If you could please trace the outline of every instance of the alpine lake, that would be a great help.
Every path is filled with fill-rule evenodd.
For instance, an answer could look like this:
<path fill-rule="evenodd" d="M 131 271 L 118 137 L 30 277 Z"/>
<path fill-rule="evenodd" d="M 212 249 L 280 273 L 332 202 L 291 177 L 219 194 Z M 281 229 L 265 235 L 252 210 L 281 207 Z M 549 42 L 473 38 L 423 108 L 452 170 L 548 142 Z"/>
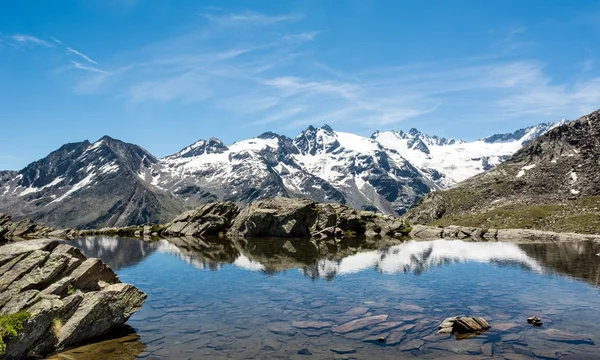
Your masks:
<path fill-rule="evenodd" d="M 54 355 L 50 359 L 378 359 L 424 358 L 428 359 L 600 359 L 600 255 L 600 244 L 590 242 L 568 243 L 509 243 L 499 242 L 383 240 L 354 239 L 319 241 L 303 239 L 249 239 L 241 240 L 177 238 L 148 242 L 128 238 L 91 237 L 69 241 L 89 257 L 100 258 L 117 272 L 122 281 L 136 286 L 149 295 L 144 307 L 130 318 L 129 324 L 92 343 Z M 458 340 L 454 335 L 438 335 L 438 326 L 445 318 L 458 315 L 484 317 L 492 328 L 475 336 Z M 534 315 L 540 317 L 544 325 L 535 327 L 527 323 L 527 318 Z"/>

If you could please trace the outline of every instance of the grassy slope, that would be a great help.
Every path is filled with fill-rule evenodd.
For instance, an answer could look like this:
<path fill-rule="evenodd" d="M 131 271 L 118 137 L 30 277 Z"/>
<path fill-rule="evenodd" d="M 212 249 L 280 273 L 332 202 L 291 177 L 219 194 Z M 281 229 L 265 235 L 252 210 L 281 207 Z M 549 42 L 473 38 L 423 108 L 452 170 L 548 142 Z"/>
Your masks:
<path fill-rule="evenodd" d="M 600 234 L 600 196 L 592 196 L 584 197 L 574 200 L 569 200 L 558 203 L 544 204 L 523 204 L 513 203 L 506 205 L 502 205 L 490 210 L 467 212 L 463 210 L 470 196 L 458 187 L 445 193 L 446 215 L 429 223 L 429 225 L 440 226 L 455 225 L 470 226 L 486 228 L 517 228 L 534 229 L 561 232 L 572 232 L 588 234 Z"/>

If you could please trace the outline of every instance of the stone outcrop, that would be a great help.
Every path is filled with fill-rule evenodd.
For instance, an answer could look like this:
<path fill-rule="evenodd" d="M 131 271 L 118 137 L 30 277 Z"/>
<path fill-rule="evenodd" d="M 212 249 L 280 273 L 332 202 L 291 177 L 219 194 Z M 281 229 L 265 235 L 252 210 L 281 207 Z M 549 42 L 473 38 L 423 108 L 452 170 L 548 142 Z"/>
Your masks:
<path fill-rule="evenodd" d="M 486 320 L 480 317 L 463 317 L 460 316 L 447 318 L 439 325 L 439 334 L 474 334 L 481 333 L 487 330 L 491 327 Z"/>
<path fill-rule="evenodd" d="M 0 241 L 5 239 L 12 238 L 24 239 L 35 238 L 39 238 L 47 236 L 55 230 L 49 227 L 37 224 L 29 219 L 23 219 L 16 222 L 12 221 L 11 217 L 7 214 L 0 213 Z"/>
<path fill-rule="evenodd" d="M 220 203 L 210 203 L 199 207 L 193 210 L 188 211 L 182 214 L 166 225 L 162 233 L 163 235 L 174 236 L 207 236 L 223 234 L 228 231 L 234 218 L 239 214 L 240 210 L 237 205 L 232 202 L 224 202 Z"/>
<path fill-rule="evenodd" d="M 265 200 L 257 201 L 239 213 L 233 221 L 227 235 L 235 237 L 308 237 L 325 238 L 361 235 L 376 236 L 404 236 L 410 231 L 407 223 L 398 217 L 387 216 L 367 211 L 360 211 L 338 204 L 331 204 L 317 203 L 311 200 L 276 197 Z"/>
<path fill-rule="evenodd" d="M 537 242 L 564 242 L 587 241 L 600 241 L 600 235 L 594 235 L 567 233 L 559 233 L 546 231 L 527 229 L 486 229 L 471 227 L 463 227 L 454 225 L 445 227 L 437 227 L 422 225 L 413 225 L 408 236 L 421 239 L 440 239 L 444 238 L 451 239 L 468 239 L 510 242 L 518 243 Z"/>
<path fill-rule="evenodd" d="M 110 330 L 125 323 L 131 315 L 141 308 L 146 298 L 145 294 L 133 286 L 121 283 L 116 274 L 98 259 L 88 259 L 76 248 L 59 241 L 42 239 L 9 244 L 0 247 L 0 316 L 9 316 L 13 314 L 28 314 L 16 336 L 6 339 L 6 348 L 0 358 L 13 359 L 40 356 L 59 350 L 68 348 L 106 333 Z"/>

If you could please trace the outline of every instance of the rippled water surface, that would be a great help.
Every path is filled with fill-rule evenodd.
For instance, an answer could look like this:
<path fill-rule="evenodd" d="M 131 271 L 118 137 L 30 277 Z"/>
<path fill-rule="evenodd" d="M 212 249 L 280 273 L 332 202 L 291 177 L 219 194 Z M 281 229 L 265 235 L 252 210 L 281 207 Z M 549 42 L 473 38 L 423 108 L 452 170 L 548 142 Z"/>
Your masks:
<path fill-rule="evenodd" d="M 306 240 L 259 239 L 243 241 L 172 239 L 149 243 L 136 240 L 98 237 L 73 241 L 86 255 L 100 258 L 116 270 L 122 281 L 134 284 L 149 295 L 145 306 L 129 320 L 130 329 L 109 339 L 56 356 L 67 359 L 198 359 L 310 358 L 325 359 L 351 358 L 370 359 L 424 358 L 431 359 L 493 358 L 506 359 L 541 358 L 600 359 L 600 255 L 600 245 L 592 243 L 527 244 L 450 241 L 409 241 L 393 244 L 359 240 L 317 243 Z M 458 315 L 484 316 L 493 328 L 478 336 L 463 341 L 437 334 L 437 327 L 444 318 Z M 387 314 L 385 322 L 347 332 L 340 325 L 355 319 Z M 538 329 L 527 324 L 526 318 L 533 315 L 541 317 L 545 325 Z M 387 338 L 383 344 L 377 338 Z"/>

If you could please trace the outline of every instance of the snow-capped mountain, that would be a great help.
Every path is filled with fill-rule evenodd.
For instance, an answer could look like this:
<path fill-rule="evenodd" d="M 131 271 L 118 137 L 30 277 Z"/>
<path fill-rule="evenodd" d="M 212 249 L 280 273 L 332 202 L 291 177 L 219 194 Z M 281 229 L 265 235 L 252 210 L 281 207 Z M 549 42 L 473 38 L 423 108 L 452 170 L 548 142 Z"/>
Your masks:
<path fill-rule="evenodd" d="M 272 133 L 266 133 L 254 138 L 237 142 L 226 148 L 219 140 L 200 141 L 171 156 L 164 158 L 145 175 L 144 179 L 157 187 L 168 190 L 181 197 L 190 205 L 205 201 L 207 198 L 245 202 L 273 196 L 310 197 L 318 201 L 343 203 L 358 208 L 377 210 L 389 213 L 403 213 L 419 198 L 437 186 L 396 152 L 386 150 L 374 140 L 349 133 L 335 132 L 329 127 L 315 128 L 311 126 L 294 139 Z M 189 156 L 193 151 L 196 155 Z"/>
<path fill-rule="evenodd" d="M 407 133 L 399 131 L 376 132 L 370 137 L 386 147 L 396 150 L 411 163 L 422 171 L 433 169 L 439 172 L 442 176 L 437 182 L 440 187 L 447 188 L 479 173 L 490 169 L 505 160 L 525 145 L 529 143 L 539 136 L 554 128 L 566 124 L 566 119 L 553 123 L 545 123 L 518 130 L 512 133 L 502 134 L 496 134 L 476 141 L 468 142 L 459 140 L 440 138 L 423 134 L 413 128 Z"/>
<path fill-rule="evenodd" d="M 270 132 L 228 146 L 218 139 L 200 140 L 165 158 L 158 159 L 139 146 L 104 137 L 94 143 L 87 141 L 65 145 L 41 160 L 35 162 L 18 172 L 10 171 L 0 172 L 0 210 L 17 217 L 26 217 L 58 227 L 103 227 L 167 221 L 186 208 L 211 201 L 230 200 L 243 204 L 258 199 L 275 196 L 308 197 L 317 201 L 343 203 L 355 208 L 379 211 L 390 214 L 403 214 L 422 197 L 433 190 L 444 189 L 500 163 L 527 143 L 554 127 L 563 123 L 542 124 L 507 134 L 499 134 L 471 142 L 426 135 L 417 130 L 376 132 L 369 138 L 350 133 L 335 131 L 327 125 L 317 128 L 310 126 L 293 139 Z"/>
<path fill-rule="evenodd" d="M 43 159 L 32 163 L 11 177 L 0 178 L 0 209 L 17 217 L 26 216 L 34 220 L 62 227 L 89 227 L 120 226 L 138 223 L 165 221 L 185 209 L 171 194 L 152 187 L 139 179 L 137 173 L 159 162 L 155 157 L 137 145 L 129 144 L 105 136 L 93 144 L 88 141 L 66 144 Z"/>

